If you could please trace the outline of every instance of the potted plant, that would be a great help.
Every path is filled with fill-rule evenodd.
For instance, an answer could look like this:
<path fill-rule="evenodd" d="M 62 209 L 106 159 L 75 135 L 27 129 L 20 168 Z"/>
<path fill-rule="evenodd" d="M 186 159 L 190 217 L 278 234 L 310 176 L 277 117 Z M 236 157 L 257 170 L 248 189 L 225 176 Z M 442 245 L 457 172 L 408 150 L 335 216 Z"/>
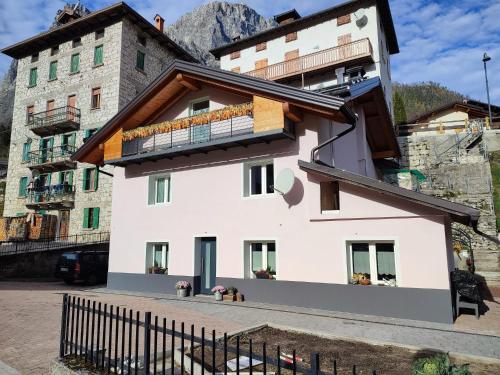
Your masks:
<path fill-rule="evenodd" d="M 218 285 L 211 289 L 213 294 L 214 292 L 215 299 L 216 301 L 220 301 L 223 299 L 222 294 L 226 292 L 226 288 L 224 286 Z"/>
<path fill-rule="evenodd" d="M 187 295 L 188 290 L 190 287 L 190 283 L 187 281 L 178 281 L 175 286 L 177 291 L 177 296 L 180 297 L 186 297 Z"/>
<path fill-rule="evenodd" d="M 270 267 L 266 268 L 268 269 L 262 269 L 258 271 L 254 271 L 254 273 L 257 279 L 274 279 L 274 274 L 276 273 L 272 271 Z"/>
<path fill-rule="evenodd" d="M 237 288 L 232 286 L 227 288 L 227 294 L 223 295 L 223 300 L 226 301 L 234 301 L 236 300 Z"/>
<path fill-rule="evenodd" d="M 354 273 L 352 277 L 352 282 L 353 284 L 362 285 L 370 285 L 371 283 L 369 275 L 365 273 Z"/>

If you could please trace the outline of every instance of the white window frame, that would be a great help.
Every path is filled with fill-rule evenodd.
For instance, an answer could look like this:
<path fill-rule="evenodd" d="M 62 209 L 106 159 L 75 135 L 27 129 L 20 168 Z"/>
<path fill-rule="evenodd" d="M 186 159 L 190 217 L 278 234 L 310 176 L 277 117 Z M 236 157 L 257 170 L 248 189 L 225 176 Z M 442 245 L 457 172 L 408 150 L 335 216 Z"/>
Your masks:
<path fill-rule="evenodd" d="M 278 250 L 277 241 L 273 239 L 268 239 L 264 240 L 258 239 L 253 240 L 244 240 L 244 256 L 243 273 L 244 279 L 257 279 L 253 272 L 252 253 L 252 244 L 261 243 L 262 245 L 262 269 L 267 269 L 268 265 L 268 256 L 267 258 L 268 251 L 267 247 L 269 243 L 273 243 L 275 247 L 275 256 L 276 268 L 274 276 L 274 279 L 278 279 Z"/>
<path fill-rule="evenodd" d="M 160 175 L 153 175 L 154 181 L 154 203 L 149 205 L 149 187 L 147 192 L 148 198 L 148 207 L 155 207 L 164 205 L 168 205 L 172 203 L 172 179 L 170 174 L 164 174 Z M 158 182 L 161 178 L 165 180 L 165 187 L 164 202 L 157 202 Z"/>
<path fill-rule="evenodd" d="M 347 284 L 351 283 L 351 277 L 353 274 L 352 251 L 352 244 L 361 243 L 368 243 L 369 250 L 370 280 L 372 285 L 385 285 L 383 280 L 378 280 L 378 275 L 376 253 L 376 244 L 388 243 L 393 244 L 395 269 L 396 275 L 396 286 L 401 286 L 401 278 L 399 256 L 399 250 L 398 241 L 395 239 L 377 239 L 369 238 L 371 239 L 366 239 L 346 240 L 346 254 Z"/>
<path fill-rule="evenodd" d="M 156 245 L 162 245 L 162 264 L 158 267 L 165 268 L 167 271 L 166 275 L 170 274 L 169 273 L 169 269 L 168 265 L 169 261 L 170 245 L 168 241 L 156 241 L 152 242 L 146 242 L 145 266 L 145 273 L 149 275 L 149 268 L 154 266 L 154 262 L 155 248 Z"/>
<path fill-rule="evenodd" d="M 276 173 L 275 164 L 273 159 L 268 159 L 259 161 L 245 162 L 243 163 L 242 194 L 243 198 L 248 198 L 271 197 L 276 196 L 276 192 L 274 190 L 270 193 L 267 192 L 267 165 L 272 164 L 273 166 L 273 179 L 272 186 L 274 186 L 276 177 Z M 251 168 L 257 166 L 261 166 L 261 177 L 262 193 L 258 194 L 252 194 L 251 191 L 252 181 Z"/>
<path fill-rule="evenodd" d="M 210 100 L 208 96 L 205 97 L 196 99 L 190 101 L 189 104 L 189 112 L 188 114 L 190 117 L 196 115 L 200 114 L 201 113 L 196 114 L 193 113 L 193 105 L 202 102 L 207 101 L 209 102 L 209 106 L 207 111 L 202 113 L 206 113 L 210 112 Z"/>

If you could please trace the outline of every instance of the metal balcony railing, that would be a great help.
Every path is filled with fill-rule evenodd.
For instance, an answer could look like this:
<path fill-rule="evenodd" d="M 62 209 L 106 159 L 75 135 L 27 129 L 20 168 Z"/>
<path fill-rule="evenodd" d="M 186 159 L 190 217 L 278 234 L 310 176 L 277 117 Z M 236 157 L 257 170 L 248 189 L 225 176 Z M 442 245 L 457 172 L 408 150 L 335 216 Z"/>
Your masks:
<path fill-rule="evenodd" d="M 184 128 L 156 134 L 150 136 L 129 140 L 123 142 L 122 155 L 127 156 L 156 151 L 169 149 L 190 144 L 201 144 L 212 141 L 253 133 L 253 116 L 249 115 L 231 117 L 225 120 L 209 121 L 207 124 L 197 125 L 192 124 Z"/>
<path fill-rule="evenodd" d="M 27 114 L 27 126 L 36 134 L 41 135 L 56 134 L 54 133 L 64 132 L 72 130 L 78 130 L 81 116 L 80 109 L 70 106 L 64 106 L 33 114 Z"/>
<path fill-rule="evenodd" d="M 31 206 L 42 206 L 61 205 L 70 204 L 74 202 L 75 194 L 75 186 L 65 183 L 60 184 L 37 187 L 29 188 L 27 190 L 26 205 Z"/>
<path fill-rule="evenodd" d="M 72 154 L 76 151 L 76 147 L 71 145 L 63 145 L 49 148 L 41 149 L 37 151 L 32 151 L 28 153 L 27 163 L 29 168 L 34 168 L 38 166 L 48 165 L 56 163 L 70 162 L 70 158 Z"/>
<path fill-rule="evenodd" d="M 269 66 L 244 73 L 248 75 L 269 80 L 276 80 L 340 64 L 353 60 L 365 58 L 373 59 L 372 54 L 372 47 L 368 38 L 367 38 L 327 49 L 278 63 Z"/>

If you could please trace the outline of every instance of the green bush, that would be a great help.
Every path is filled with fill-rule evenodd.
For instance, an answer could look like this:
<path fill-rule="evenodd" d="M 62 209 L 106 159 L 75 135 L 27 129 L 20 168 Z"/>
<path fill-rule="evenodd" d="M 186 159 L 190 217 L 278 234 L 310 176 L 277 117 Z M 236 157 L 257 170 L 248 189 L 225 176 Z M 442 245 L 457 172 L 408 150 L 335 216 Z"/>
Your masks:
<path fill-rule="evenodd" d="M 413 362 L 411 375 L 472 375 L 469 369 L 469 365 L 458 366 L 451 364 L 448 354 L 438 354 L 432 357 L 422 358 L 417 359 Z"/>

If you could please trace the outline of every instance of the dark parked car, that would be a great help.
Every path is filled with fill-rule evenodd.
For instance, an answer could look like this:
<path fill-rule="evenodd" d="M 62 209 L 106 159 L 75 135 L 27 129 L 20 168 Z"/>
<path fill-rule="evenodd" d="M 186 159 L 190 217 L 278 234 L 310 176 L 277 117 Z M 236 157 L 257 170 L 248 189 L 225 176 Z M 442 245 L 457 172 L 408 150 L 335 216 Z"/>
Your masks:
<path fill-rule="evenodd" d="M 95 284 L 103 282 L 106 282 L 108 267 L 108 251 L 73 251 L 63 253 L 58 260 L 54 277 L 62 279 L 68 284 L 78 281 L 82 281 L 88 284 Z"/>

